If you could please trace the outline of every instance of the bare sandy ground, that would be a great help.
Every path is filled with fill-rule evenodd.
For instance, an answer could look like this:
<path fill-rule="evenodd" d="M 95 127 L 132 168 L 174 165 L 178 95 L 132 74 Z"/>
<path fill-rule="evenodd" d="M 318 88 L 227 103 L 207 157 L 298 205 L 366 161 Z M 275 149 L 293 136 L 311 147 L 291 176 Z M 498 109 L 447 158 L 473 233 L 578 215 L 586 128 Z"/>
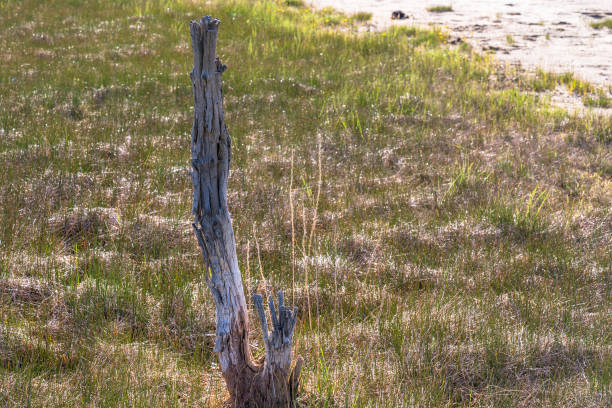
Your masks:
<path fill-rule="evenodd" d="M 454 37 L 463 38 L 478 49 L 494 51 L 499 59 L 529 69 L 541 68 L 551 72 L 572 72 L 578 77 L 604 87 L 612 86 L 612 30 L 605 28 L 596 31 L 589 24 L 612 17 L 612 0 L 440 0 L 436 1 L 396 0 L 311 0 L 311 5 L 318 8 L 330 6 L 348 13 L 363 11 L 370 12 L 374 15 L 369 29 L 376 30 L 384 29 L 393 24 L 422 26 L 433 25 L 444 26 Z M 452 5 L 453 12 L 439 13 L 428 12 L 427 8 L 437 5 Z M 404 20 L 391 20 L 391 13 L 395 10 L 401 10 L 410 17 Z"/>

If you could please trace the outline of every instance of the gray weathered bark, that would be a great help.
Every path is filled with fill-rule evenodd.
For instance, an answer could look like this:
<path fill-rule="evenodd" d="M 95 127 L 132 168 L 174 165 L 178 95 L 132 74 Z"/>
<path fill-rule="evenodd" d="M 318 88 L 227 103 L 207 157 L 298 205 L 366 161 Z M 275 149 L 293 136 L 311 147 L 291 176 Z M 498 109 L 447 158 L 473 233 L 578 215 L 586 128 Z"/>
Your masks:
<path fill-rule="evenodd" d="M 272 298 L 269 305 L 272 322 L 272 331 L 268 332 L 262 296 L 256 295 L 252 296 L 261 320 L 266 353 L 263 361 L 254 362 L 249 345 L 249 325 L 247 309 L 238 262 L 230 214 L 227 205 L 227 186 L 231 157 L 231 140 L 225 123 L 222 102 L 221 75 L 226 68 L 216 57 L 216 50 L 219 20 L 205 16 L 198 22 L 192 20 L 190 24 L 195 66 L 190 74 L 194 93 L 194 118 L 191 143 L 192 165 L 194 230 L 206 265 L 205 279 L 216 305 L 217 323 L 214 351 L 218 357 L 223 376 L 227 385 L 232 407 L 286 407 L 295 405 L 295 398 L 302 361 L 299 356 L 294 366 L 292 362 L 292 339 L 296 322 L 297 308 L 291 309 L 285 307 L 282 292 L 279 292 L 278 317 Z"/>

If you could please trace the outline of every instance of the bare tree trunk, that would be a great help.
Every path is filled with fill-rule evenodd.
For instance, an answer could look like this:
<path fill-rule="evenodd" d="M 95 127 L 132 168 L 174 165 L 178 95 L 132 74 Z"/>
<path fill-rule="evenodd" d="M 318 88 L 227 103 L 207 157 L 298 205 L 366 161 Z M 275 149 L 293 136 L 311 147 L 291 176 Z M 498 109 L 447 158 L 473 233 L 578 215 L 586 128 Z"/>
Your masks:
<path fill-rule="evenodd" d="M 205 279 L 216 304 L 217 325 L 214 351 L 217 355 L 230 396 L 230 402 L 233 407 L 294 407 L 299 375 L 303 359 L 299 358 L 292 365 L 292 339 L 296 321 L 297 307 L 291 310 L 284 305 L 282 292 L 279 292 L 278 316 L 272 298 L 269 303 L 272 322 L 272 332 L 268 331 L 262 296 L 255 294 L 253 298 L 261 321 L 266 352 L 265 359 L 259 362 L 254 362 L 249 345 L 249 325 L 247 309 L 238 262 L 230 214 L 227 205 L 227 186 L 231 157 L 231 140 L 225 124 L 222 102 L 221 75 L 226 68 L 216 57 L 216 49 L 219 21 L 206 15 L 200 22 L 192 21 L 190 25 L 194 57 L 194 67 L 190 74 L 194 93 L 194 117 L 191 148 L 192 162 L 194 230 L 206 265 Z"/>

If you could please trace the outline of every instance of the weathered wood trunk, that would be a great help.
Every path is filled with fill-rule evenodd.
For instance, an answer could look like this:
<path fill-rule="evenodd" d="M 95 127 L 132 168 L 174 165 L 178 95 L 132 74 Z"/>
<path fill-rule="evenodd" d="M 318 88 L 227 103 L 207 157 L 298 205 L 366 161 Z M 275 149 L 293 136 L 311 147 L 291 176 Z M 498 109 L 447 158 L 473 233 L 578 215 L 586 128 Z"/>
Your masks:
<path fill-rule="evenodd" d="M 227 186 L 231 157 L 231 140 L 224 119 L 222 100 L 221 75 L 226 68 L 216 57 L 216 50 L 219 20 L 205 16 L 198 22 L 192 20 L 190 24 L 195 66 L 190 74 L 194 93 L 194 116 L 191 147 L 192 165 L 194 230 L 206 265 L 205 277 L 216 306 L 217 324 L 214 351 L 218 357 L 221 370 L 229 391 L 231 407 L 289 407 L 294 405 L 302 359 L 298 358 L 294 366 L 292 362 L 292 341 L 296 320 L 297 308 L 290 309 L 284 306 L 282 292 L 279 292 L 278 317 L 272 298 L 269 303 L 272 322 L 272 332 L 268 331 L 262 296 L 257 295 L 253 297 L 261 321 L 266 353 L 263 361 L 254 362 L 249 345 L 249 323 L 246 302 L 238 263 L 230 213 L 227 206 Z"/>

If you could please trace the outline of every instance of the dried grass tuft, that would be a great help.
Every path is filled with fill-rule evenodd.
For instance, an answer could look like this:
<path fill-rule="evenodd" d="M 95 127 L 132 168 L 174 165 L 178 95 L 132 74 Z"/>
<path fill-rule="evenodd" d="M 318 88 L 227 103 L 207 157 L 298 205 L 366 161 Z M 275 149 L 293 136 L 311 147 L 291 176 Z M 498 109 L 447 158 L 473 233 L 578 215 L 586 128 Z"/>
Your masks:
<path fill-rule="evenodd" d="M 81 209 L 77 208 L 70 212 L 53 216 L 48 220 L 48 224 L 51 231 L 60 236 L 66 246 L 70 246 L 83 237 L 96 237 L 100 238 L 105 233 L 118 229 L 120 225 L 118 211 L 112 208 L 103 208 Z"/>
<path fill-rule="evenodd" d="M 15 303 L 38 304 L 50 296 L 52 292 L 49 283 L 32 278 L 27 278 L 0 278 L 0 299 L 7 299 L 11 302 Z"/>

